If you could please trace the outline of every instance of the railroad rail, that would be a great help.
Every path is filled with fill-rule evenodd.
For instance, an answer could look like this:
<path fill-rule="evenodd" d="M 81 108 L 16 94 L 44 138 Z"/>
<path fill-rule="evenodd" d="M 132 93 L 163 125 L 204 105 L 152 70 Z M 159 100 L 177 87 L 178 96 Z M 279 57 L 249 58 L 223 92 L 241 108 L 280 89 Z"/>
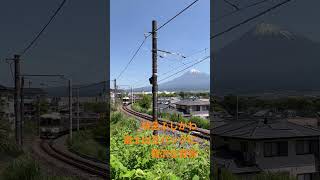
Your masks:
<path fill-rule="evenodd" d="M 40 144 L 40 148 L 47 154 L 56 159 L 62 162 L 78 169 L 82 171 L 101 178 L 106 179 L 108 178 L 108 173 L 109 171 L 107 167 L 107 164 L 99 165 L 94 162 L 90 162 L 90 160 L 86 159 L 76 158 L 76 157 L 69 154 L 60 150 L 54 146 L 55 140 L 59 138 L 58 136 L 58 138 L 49 140 L 43 139 Z"/>
<path fill-rule="evenodd" d="M 180 130 L 178 127 L 179 127 L 179 123 L 177 122 L 175 122 L 158 118 L 158 123 L 162 125 L 166 124 L 170 124 L 172 123 L 174 128 L 176 128 L 177 126 L 177 131 L 179 131 L 185 133 L 190 133 L 190 135 L 195 136 L 199 138 L 204 139 L 209 141 L 210 139 L 210 130 L 200 128 L 196 127 L 195 129 L 189 129 L 189 127 L 184 128 L 184 130 Z M 133 115 L 144 119 L 149 121 L 153 121 L 152 116 L 151 116 L 147 114 L 141 113 L 133 110 L 127 106 L 122 106 L 122 109 L 128 113 Z"/>

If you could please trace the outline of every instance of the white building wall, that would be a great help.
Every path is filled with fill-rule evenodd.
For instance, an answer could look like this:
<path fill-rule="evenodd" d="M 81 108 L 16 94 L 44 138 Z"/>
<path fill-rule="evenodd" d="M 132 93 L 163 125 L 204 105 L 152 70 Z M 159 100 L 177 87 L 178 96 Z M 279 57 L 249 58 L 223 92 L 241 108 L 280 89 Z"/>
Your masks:
<path fill-rule="evenodd" d="M 300 155 L 296 155 L 296 144 L 295 139 L 289 139 L 285 140 L 284 138 L 284 141 L 288 141 L 288 156 L 286 156 L 264 157 L 264 143 L 265 141 L 256 142 L 256 161 L 260 168 L 261 168 L 266 171 L 273 171 L 271 172 L 280 171 L 286 171 L 290 173 L 290 175 L 295 176 L 298 174 L 309 173 L 315 173 L 316 171 L 316 163 L 315 156 L 312 154 Z M 269 142 L 273 142 L 271 141 L 266 141 Z M 300 159 L 301 161 L 298 160 Z"/>

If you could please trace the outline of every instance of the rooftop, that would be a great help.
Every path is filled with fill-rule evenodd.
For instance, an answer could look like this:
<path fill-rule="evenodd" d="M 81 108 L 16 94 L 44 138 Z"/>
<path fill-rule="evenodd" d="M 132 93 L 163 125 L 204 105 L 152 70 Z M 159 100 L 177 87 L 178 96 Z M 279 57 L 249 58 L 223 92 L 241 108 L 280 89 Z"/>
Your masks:
<path fill-rule="evenodd" d="M 209 101 L 205 101 L 197 99 L 184 99 L 186 100 L 182 100 L 175 103 L 177 105 L 183 105 L 187 106 L 198 105 L 210 105 L 210 102 Z"/>
<path fill-rule="evenodd" d="M 238 121 L 231 121 L 224 125 L 217 127 L 213 129 L 213 134 L 217 136 L 237 138 L 246 139 L 266 139 L 285 138 L 308 137 L 320 136 L 320 130 L 308 126 L 304 126 L 293 123 L 286 120 L 270 120 L 266 122 L 259 120 L 240 120 Z"/>
<path fill-rule="evenodd" d="M 52 113 L 48 114 L 45 114 L 41 115 L 41 118 L 45 118 L 56 119 L 60 119 L 61 117 L 60 118 L 60 113 Z"/>

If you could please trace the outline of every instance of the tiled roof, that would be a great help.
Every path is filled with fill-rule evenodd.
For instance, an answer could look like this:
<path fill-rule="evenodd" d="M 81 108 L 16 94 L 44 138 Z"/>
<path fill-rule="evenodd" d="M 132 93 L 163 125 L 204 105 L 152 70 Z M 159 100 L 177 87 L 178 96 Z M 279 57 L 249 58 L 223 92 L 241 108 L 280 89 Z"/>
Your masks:
<path fill-rule="evenodd" d="M 213 134 L 217 136 L 229 137 L 247 139 L 263 139 L 286 138 L 305 137 L 316 136 L 320 136 L 320 130 L 310 127 L 304 126 L 289 122 L 286 120 L 275 120 L 271 121 L 271 120 L 266 123 L 260 120 L 242 120 L 238 121 L 231 121 L 224 125 L 217 127 L 213 129 Z"/>
<path fill-rule="evenodd" d="M 184 105 L 188 106 L 195 105 L 210 105 L 210 102 L 208 101 L 204 101 L 196 99 L 188 99 L 186 100 L 182 100 L 175 103 L 175 104 L 180 105 Z"/>

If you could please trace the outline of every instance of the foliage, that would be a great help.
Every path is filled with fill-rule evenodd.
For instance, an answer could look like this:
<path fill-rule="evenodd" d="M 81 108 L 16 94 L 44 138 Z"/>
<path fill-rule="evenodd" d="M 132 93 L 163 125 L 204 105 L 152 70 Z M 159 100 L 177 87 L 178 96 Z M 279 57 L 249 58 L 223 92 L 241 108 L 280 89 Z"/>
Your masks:
<path fill-rule="evenodd" d="M 82 154 L 84 154 L 94 158 L 98 159 L 102 161 L 106 161 L 107 160 L 106 147 L 94 140 L 94 136 L 92 132 L 87 130 L 88 131 L 83 131 L 75 132 L 71 142 L 69 140 L 68 142 L 68 146 L 73 150 Z"/>
<path fill-rule="evenodd" d="M 109 133 L 109 128 L 107 124 L 110 122 L 108 122 L 106 117 L 102 117 L 104 118 L 99 118 L 98 121 L 97 125 L 93 130 L 92 128 L 93 137 L 97 138 L 106 137 L 107 137 L 107 133 Z"/>
<path fill-rule="evenodd" d="M 150 109 L 152 108 L 146 109 L 142 107 L 137 103 L 136 103 L 131 106 L 133 110 L 137 111 L 138 112 L 145 113 L 151 115 L 152 113 L 152 109 Z"/>
<path fill-rule="evenodd" d="M 49 112 L 50 105 L 48 101 L 44 99 L 40 99 L 40 100 L 39 104 L 38 101 L 35 101 L 33 102 L 33 106 L 37 108 L 37 109 L 40 108 L 40 114 L 45 114 Z"/>
<path fill-rule="evenodd" d="M 200 149 L 196 144 L 193 148 L 198 150 L 199 156 L 193 159 L 155 159 L 151 157 L 151 150 L 154 148 L 164 148 L 154 145 L 127 145 L 123 143 L 123 137 L 129 134 L 133 136 L 143 136 L 152 135 L 152 131 L 137 131 L 139 123 L 135 120 L 115 113 L 111 118 L 111 140 L 110 153 L 111 157 L 110 161 L 111 165 L 111 178 L 114 179 L 182 179 L 209 179 L 209 152 L 207 148 Z M 177 148 L 172 145 L 171 144 L 164 149 L 168 149 Z"/>
<path fill-rule="evenodd" d="M 39 164 L 28 155 L 23 155 L 21 156 L 20 156 L 16 159 L 10 164 L 8 165 L 1 175 L 0 178 L 4 180 L 75 180 L 75 178 L 66 177 L 58 176 L 47 176 L 41 173 L 40 167 Z"/>
<path fill-rule="evenodd" d="M 15 157 L 21 154 L 22 152 L 15 143 L 15 140 L 11 137 L 8 135 L 12 133 L 12 130 L 10 129 L 10 125 L 8 121 L 2 120 L 0 118 L 0 153 L 3 153 L 10 156 Z"/>
<path fill-rule="evenodd" d="M 143 95 L 142 98 L 143 99 L 138 100 L 137 103 L 139 106 L 145 109 L 147 109 L 151 108 L 151 103 L 152 101 L 151 96 L 147 95 Z"/>
<path fill-rule="evenodd" d="M 193 97 L 205 98 L 209 98 L 209 93 L 207 92 L 184 92 L 182 91 L 177 94 L 183 99 Z"/>
<path fill-rule="evenodd" d="M 107 111 L 108 104 L 106 102 L 102 102 L 90 103 L 86 102 L 88 103 L 84 103 L 84 110 L 87 111 L 98 113 L 103 113 Z"/>
<path fill-rule="evenodd" d="M 161 113 L 160 116 L 161 118 L 169 120 L 175 122 L 181 122 L 186 123 L 190 122 L 194 123 L 200 128 L 209 129 L 210 125 L 210 124 L 209 120 L 201 118 L 201 117 L 192 116 L 191 118 L 185 118 L 179 114 L 177 113 L 171 113 L 173 114 L 167 113 Z"/>
<path fill-rule="evenodd" d="M 320 111 L 320 99 L 315 97 L 282 97 L 271 99 L 263 99 L 256 97 L 247 97 L 241 96 L 243 97 L 238 97 L 238 103 L 239 111 L 248 111 L 251 109 L 275 109 L 279 112 L 282 112 L 286 110 L 294 110 L 301 114 L 299 115 L 301 116 L 313 116 L 315 111 L 316 112 Z M 237 101 L 237 97 L 233 95 L 228 95 L 224 97 L 224 98 L 219 104 L 232 114 L 235 114 L 236 112 Z"/>
<path fill-rule="evenodd" d="M 205 119 L 198 117 L 192 116 L 190 119 L 191 122 L 196 124 L 197 126 L 198 127 L 206 129 L 209 129 L 210 125 L 210 122 L 206 119 Z"/>
<path fill-rule="evenodd" d="M 37 135 L 38 131 L 37 126 L 37 122 L 33 120 L 26 120 L 24 123 L 23 130 L 24 134 L 29 135 Z"/>
<path fill-rule="evenodd" d="M 160 94 L 159 92 L 158 97 L 175 97 L 178 95 L 175 93 L 171 93 L 167 94 L 163 92 L 161 93 Z"/>

